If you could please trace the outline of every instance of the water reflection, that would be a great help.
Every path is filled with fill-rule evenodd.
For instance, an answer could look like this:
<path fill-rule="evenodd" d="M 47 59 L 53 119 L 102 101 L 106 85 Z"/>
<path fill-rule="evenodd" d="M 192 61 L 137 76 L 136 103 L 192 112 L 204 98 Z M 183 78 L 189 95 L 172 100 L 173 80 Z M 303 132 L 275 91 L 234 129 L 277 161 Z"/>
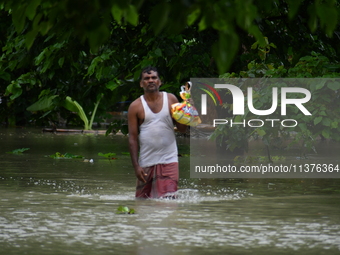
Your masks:
<path fill-rule="evenodd" d="M 0 167 L 0 245 L 2 254 L 199 254 L 339 254 L 340 246 L 340 225 L 339 182 L 335 180 L 221 180 L 189 179 L 188 157 L 180 157 L 181 173 L 180 189 L 176 200 L 161 199 L 134 200 L 135 180 L 128 156 L 119 153 L 127 150 L 127 144 L 123 137 L 86 136 L 78 135 L 62 136 L 33 132 L 20 135 L 0 135 L 2 142 L 0 158 L 2 163 Z M 72 153 L 95 159 L 93 164 L 76 160 L 57 160 L 43 156 L 52 154 L 57 151 Z M 135 209 L 137 213 L 131 215 L 115 213 L 121 204 Z M 118 159 L 111 162 L 98 156 L 98 152 L 116 152 Z M 4 152 L 20 147 L 27 147 L 31 149 L 22 155 L 11 155 Z M 184 146 L 179 149 L 185 150 L 186 140 L 178 142 Z"/>

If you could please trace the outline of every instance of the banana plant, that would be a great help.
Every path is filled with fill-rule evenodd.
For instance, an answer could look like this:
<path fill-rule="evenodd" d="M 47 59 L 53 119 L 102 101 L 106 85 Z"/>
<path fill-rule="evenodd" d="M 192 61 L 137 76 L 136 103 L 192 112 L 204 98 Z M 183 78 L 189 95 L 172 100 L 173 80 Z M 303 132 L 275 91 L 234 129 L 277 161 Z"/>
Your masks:
<path fill-rule="evenodd" d="M 84 123 L 84 130 L 91 130 L 96 112 L 98 108 L 100 102 L 102 98 L 103 94 L 101 94 L 97 97 L 97 101 L 94 105 L 94 109 L 91 116 L 91 118 L 89 121 L 85 112 L 80 104 L 75 100 L 68 96 L 66 98 L 63 102 L 62 100 L 61 106 L 72 112 L 73 112 L 77 113 Z M 44 96 L 42 97 L 36 102 L 27 108 L 28 111 L 49 111 L 43 115 L 43 117 L 50 113 L 53 107 L 55 107 L 54 99 L 60 95 L 54 95 L 52 96 Z"/>
<path fill-rule="evenodd" d="M 50 95 L 54 92 L 51 92 L 49 88 L 44 90 L 42 90 L 39 96 L 39 100 L 30 106 L 26 108 L 29 111 L 35 112 L 40 111 L 46 111 L 41 117 L 42 118 L 46 116 L 53 111 L 55 107 L 61 106 L 72 112 L 75 112 L 81 119 L 84 123 L 84 130 L 91 130 L 96 113 L 101 100 L 104 95 L 103 93 L 99 93 L 94 104 L 94 108 L 92 112 L 90 120 L 88 118 L 82 106 L 75 100 L 68 96 L 64 99 L 57 95 Z M 111 91 L 113 91 L 118 88 L 121 84 L 118 79 L 112 79 L 105 84 L 105 88 Z M 21 92 L 13 85 L 8 93 L 16 93 L 15 96 L 18 96 Z"/>
<path fill-rule="evenodd" d="M 97 109 L 102 97 L 102 93 L 99 97 L 98 95 L 97 101 L 95 104 L 94 109 L 91 116 L 91 118 L 89 121 L 82 107 L 77 101 L 72 99 L 71 97 L 67 96 L 62 106 L 69 110 L 73 112 L 76 112 L 81 119 L 83 120 L 84 124 L 84 130 L 91 130 L 92 128 L 93 123 L 95 114 L 96 114 Z"/>

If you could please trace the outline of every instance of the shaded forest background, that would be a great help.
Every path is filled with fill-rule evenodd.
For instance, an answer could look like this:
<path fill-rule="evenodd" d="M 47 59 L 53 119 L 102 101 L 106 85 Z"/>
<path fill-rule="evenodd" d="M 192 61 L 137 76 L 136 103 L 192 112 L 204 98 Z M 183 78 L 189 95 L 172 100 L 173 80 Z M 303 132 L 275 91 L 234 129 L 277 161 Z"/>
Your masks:
<path fill-rule="evenodd" d="M 6 126 L 47 126 L 52 125 L 82 126 L 91 130 L 93 122 L 105 122 L 110 116 L 108 112 L 127 109 L 120 106 L 119 102 L 130 102 L 141 94 L 138 77 L 143 66 L 152 65 L 159 68 L 163 82 L 163 89 L 177 95 L 181 84 L 192 77 L 292 77 L 337 77 L 340 69 L 338 54 L 340 50 L 339 5 L 337 1 L 329 0 L 263 0 L 259 1 L 243 0 L 222 0 L 218 1 L 188 0 L 155 1 L 131 0 L 94 0 L 90 1 L 66 0 L 39 0 L 17 1 L 0 1 L 0 43 L 1 47 L 0 70 L 0 124 Z M 319 93 L 327 95 L 332 91 L 331 106 L 339 98 L 338 87 L 324 89 Z M 329 134 L 338 132 L 338 122 L 340 118 L 337 112 L 331 123 L 326 122 L 329 128 Z M 319 134 L 324 126 L 320 126 Z"/>

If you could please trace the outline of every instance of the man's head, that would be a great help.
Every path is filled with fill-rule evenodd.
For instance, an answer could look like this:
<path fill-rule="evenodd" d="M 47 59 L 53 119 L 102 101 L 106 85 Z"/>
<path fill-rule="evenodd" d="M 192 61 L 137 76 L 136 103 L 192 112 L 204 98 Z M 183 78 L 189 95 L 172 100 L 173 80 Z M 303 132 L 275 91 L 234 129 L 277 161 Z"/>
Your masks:
<path fill-rule="evenodd" d="M 153 71 L 156 72 L 158 77 L 159 77 L 159 73 L 156 67 L 150 66 L 146 66 L 148 67 L 144 67 L 142 70 L 139 78 L 141 82 L 144 73 L 146 73 L 150 74 L 152 70 Z"/>
<path fill-rule="evenodd" d="M 157 68 L 150 66 L 143 69 L 140 76 L 140 85 L 144 90 L 146 92 L 154 92 L 158 91 L 160 86 L 161 86 L 161 80 L 160 80 Z"/>

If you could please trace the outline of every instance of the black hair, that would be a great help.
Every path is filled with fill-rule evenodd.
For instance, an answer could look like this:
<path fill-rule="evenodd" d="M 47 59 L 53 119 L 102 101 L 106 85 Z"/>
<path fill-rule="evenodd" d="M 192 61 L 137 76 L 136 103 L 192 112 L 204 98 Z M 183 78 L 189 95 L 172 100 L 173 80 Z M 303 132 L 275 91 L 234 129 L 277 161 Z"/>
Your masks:
<path fill-rule="evenodd" d="M 148 74 L 152 71 L 157 72 L 158 76 L 159 77 L 160 77 L 159 73 L 156 67 L 150 66 L 146 66 L 148 67 L 144 67 L 141 72 L 140 75 L 139 79 L 141 82 L 143 73 L 148 73 Z"/>

